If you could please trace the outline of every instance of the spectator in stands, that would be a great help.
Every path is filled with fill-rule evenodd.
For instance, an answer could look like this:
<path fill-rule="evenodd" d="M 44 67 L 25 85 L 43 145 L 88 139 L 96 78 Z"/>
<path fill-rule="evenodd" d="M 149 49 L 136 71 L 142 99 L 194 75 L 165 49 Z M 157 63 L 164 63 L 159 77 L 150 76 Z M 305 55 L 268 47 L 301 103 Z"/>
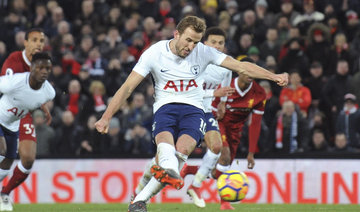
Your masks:
<path fill-rule="evenodd" d="M 260 59 L 260 53 L 259 49 L 255 46 L 251 46 L 248 51 L 247 54 L 249 57 L 250 58 L 255 62 L 258 66 L 265 67 L 265 63 L 264 61 Z"/>
<path fill-rule="evenodd" d="M 298 70 L 301 77 L 305 78 L 309 76 L 309 61 L 304 51 L 304 45 L 303 40 L 302 40 L 298 38 L 292 38 L 284 45 L 287 47 L 287 51 L 285 55 L 281 60 L 279 64 L 279 68 L 280 72 L 290 72 L 294 70 Z"/>
<path fill-rule="evenodd" d="M 289 34 L 289 30 L 291 27 L 290 23 L 289 22 L 288 17 L 284 16 L 281 16 L 277 19 L 276 28 L 278 32 L 278 36 L 280 44 L 285 44 L 288 39 L 290 39 Z"/>
<path fill-rule="evenodd" d="M 97 30 L 98 31 L 99 31 L 103 28 L 101 19 L 100 14 L 96 13 L 94 7 L 94 1 L 88 0 L 83 0 L 81 6 L 81 10 L 78 14 L 74 21 L 72 22 L 74 30 L 75 36 L 80 34 L 80 30 L 82 25 L 85 24 L 89 24 L 92 28 Z"/>
<path fill-rule="evenodd" d="M 324 114 L 324 113 L 318 110 L 314 112 L 314 114 L 309 115 L 308 120 L 308 127 L 310 131 L 310 135 L 312 135 L 313 134 L 315 130 L 320 130 L 324 134 L 325 140 L 330 141 L 330 140 L 333 136 L 333 133 L 329 131 L 329 127 L 330 127 L 328 120 L 327 122 L 327 118 Z"/>
<path fill-rule="evenodd" d="M 303 0 L 303 13 L 297 16 L 296 17 L 293 21 L 292 23 L 294 26 L 298 26 L 302 35 L 305 35 L 307 30 L 311 24 L 316 23 L 314 22 L 319 22 L 323 21 L 325 17 L 323 13 L 320 12 L 315 10 L 314 1 L 315 0 Z"/>
<path fill-rule="evenodd" d="M 351 42 L 358 31 L 359 31 L 360 27 L 359 19 L 358 14 L 356 11 L 352 10 L 348 10 L 345 15 L 346 15 L 346 22 L 345 33 L 347 38 L 349 42 Z"/>
<path fill-rule="evenodd" d="M 83 66 L 87 68 L 90 75 L 90 78 L 96 80 L 104 80 L 105 78 L 105 69 L 106 69 L 108 65 L 108 61 L 102 56 L 99 50 L 99 47 L 95 46 L 89 52 L 88 58 L 85 61 L 83 65 Z"/>
<path fill-rule="evenodd" d="M 320 101 L 322 97 L 322 92 L 323 88 L 327 81 L 327 76 L 326 78 L 323 74 L 323 68 L 320 62 L 315 61 L 311 64 L 310 69 L 310 77 L 304 80 L 304 85 L 310 89 L 312 98 L 312 104 L 315 104 L 313 105 L 318 106 Z"/>
<path fill-rule="evenodd" d="M 356 98 L 354 94 L 349 93 L 344 96 L 344 105 L 343 109 L 339 114 L 337 118 L 336 125 L 336 133 L 344 133 L 348 142 L 348 146 L 360 150 L 360 112 L 356 103 Z"/>
<path fill-rule="evenodd" d="M 127 152 L 123 145 L 124 143 L 124 131 L 126 130 L 121 129 L 120 122 L 118 118 L 117 117 L 113 117 L 110 121 L 109 126 L 109 130 L 108 134 L 104 135 L 105 137 L 103 141 L 104 142 L 106 143 L 105 150 L 106 154 L 112 154 L 116 155 L 119 153 L 130 153 L 128 152 Z"/>
<path fill-rule="evenodd" d="M 334 72 L 331 72 L 332 68 L 332 66 L 335 66 L 333 62 L 328 60 L 330 60 L 330 52 L 331 48 L 330 43 L 330 29 L 325 25 L 321 23 L 315 23 L 308 29 L 307 34 L 307 41 L 308 45 L 306 50 L 306 54 L 309 58 L 309 62 L 312 63 L 315 61 L 317 61 L 321 63 L 322 67 L 324 67 L 324 75 L 329 76 Z"/>
<path fill-rule="evenodd" d="M 266 94 L 266 98 L 265 111 L 266 111 L 263 116 L 263 120 L 268 128 L 270 128 L 274 119 L 275 119 L 276 115 L 279 110 L 281 110 L 281 106 L 280 106 L 278 97 L 275 95 L 273 95 L 272 89 L 269 81 L 260 81 L 259 85 L 264 88 Z"/>
<path fill-rule="evenodd" d="M 315 129 L 312 133 L 310 138 L 310 143 L 308 151 L 313 153 L 328 152 L 330 151 L 330 148 L 327 141 L 323 131 L 320 129 Z"/>
<path fill-rule="evenodd" d="M 49 18 L 48 16 L 48 12 L 45 4 L 41 3 L 37 3 L 35 7 L 35 14 L 32 14 L 32 15 L 29 21 L 31 22 L 32 29 L 33 28 L 44 28 L 46 22 Z"/>
<path fill-rule="evenodd" d="M 108 60 L 109 60 L 115 57 L 120 54 L 121 49 L 126 48 L 126 46 L 122 43 L 122 39 L 117 28 L 113 27 L 110 27 L 105 38 L 100 44 L 100 52 L 102 56 Z"/>
<path fill-rule="evenodd" d="M 234 39 L 237 40 L 239 39 L 241 35 L 245 33 L 250 35 L 252 38 L 253 42 L 255 45 L 259 45 L 265 41 L 265 37 L 267 28 L 265 24 L 264 24 L 262 20 L 257 20 L 257 18 L 254 11 L 250 9 L 247 9 L 243 14 L 243 20 L 239 23 L 238 24 L 237 29 L 234 36 Z"/>
<path fill-rule="evenodd" d="M 98 133 L 97 132 L 95 128 L 95 123 L 97 119 L 95 115 L 90 115 L 88 118 L 87 123 L 83 130 L 81 130 L 81 136 L 79 144 L 76 148 L 76 155 L 94 155 L 98 154 L 105 153 L 105 139 L 104 141 L 105 136 Z"/>
<path fill-rule="evenodd" d="M 273 13 L 268 11 L 268 4 L 266 0 L 257 0 L 255 4 L 255 10 L 256 16 L 258 21 L 262 21 L 265 25 L 267 27 L 268 27 L 272 26 L 274 21 L 275 17 Z"/>
<path fill-rule="evenodd" d="M 122 29 L 124 25 L 125 21 L 125 18 L 119 7 L 112 7 L 109 12 L 108 14 L 104 19 L 104 25 L 105 25 L 107 29 L 109 29 L 113 27 L 117 29 Z"/>
<path fill-rule="evenodd" d="M 274 120 L 270 132 L 270 136 L 272 147 L 276 152 L 283 153 L 289 153 L 302 152 L 307 144 L 306 140 L 308 137 L 308 125 L 307 121 L 303 117 L 300 111 L 296 110 L 295 104 L 291 101 L 287 101 L 283 103 L 281 112 L 279 112 L 277 116 Z"/>
<path fill-rule="evenodd" d="M 85 62 L 89 55 L 90 50 L 94 47 L 94 45 L 92 37 L 88 36 L 84 36 L 81 40 L 80 46 L 76 49 L 75 48 L 74 57 L 76 58 L 74 58 L 78 63 L 82 64 Z"/>
<path fill-rule="evenodd" d="M 131 44 L 128 48 L 129 53 L 133 56 L 134 56 L 136 61 L 138 60 L 143 52 L 147 47 L 144 40 L 143 33 L 144 32 L 139 31 L 135 33 L 134 33 L 131 39 Z"/>
<path fill-rule="evenodd" d="M 231 0 L 227 2 L 226 3 L 225 8 L 229 15 L 230 15 L 231 19 L 231 24 L 234 25 L 240 22 L 241 16 L 241 14 L 238 9 L 238 4 L 236 0 Z"/>
<path fill-rule="evenodd" d="M 55 140 L 56 145 L 55 146 L 56 154 L 71 156 L 75 155 L 78 144 L 81 140 L 81 137 L 83 129 L 80 125 L 75 122 L 75 120 L 74 116 L 72 112 L 67 110 L 68 111 L 63 112 L 62 117 L 62 122 L 61 126 L 56 129 L 56 142 Z"/>
<path fill-rule="evenodd" d="M 13 51 L 20 51 L 24 49 L 25 33 L 24 31 L 17 31 L 15 34 L 15 45 L 13 47 Z"/>
<path fill-rule="evenodd" d="M 300 110 L 304 117 L 307 117 L 308 109 L 311 103 L 312 97 L 311 98 L 311 93 L 309 89 L 301 84 L 301 77 L 299 73 L 295 72 L 294 72 L 290 74 L 289 86 L 283 88 L 281 91 L 279 99 L 280 105 L 282 105 L 287 101 L 291 101 L 298 106 Z"/>
<path fill-rule="evenodd" d="M 267 31 L 266 36 L 266 40 L 261 44 L 259 48 L 260 52 L 260 57 L 262 60 L 266 60 L 266 57 L 270 55 L 274 57 L 274 58 L 278 58 L 280 50 L 280 46 L 281 47 L 278 41 L 278 33 L 276 29 L 274 28 L 268 28 Z"/>
<path fill-rule="evenodd" d="M 250 34 L 244 33 L 239 37 L 237 45 L 238 47 L 236 51 L 234 56 L 236 57 L 240 55 L 246 55 L 249 49 L 253 42 L 252 43 L 252 38 Z"/>
<path fill-rule="evenodd" d="M 330 53 L 330 61 L 332 61 L 336 62 L 340 60 L 346 60 L 348 64 L 349 74 L 353 74 L 355 71 L 351 68 L 353 68 L 353 62 L 354 58 L 353 54 L 350 50 L 349 45 L 347 41 L 347 39 L 344 33 L 339 33 L 335 35 L 334 42 L 332 49 Z M 332 73 L 334 73 L 335 70 L 334 69 Z"/>
<path fill-rule="evenodd" d="M 87 112 L 91 109 L 86 104 L 88 98 L 82 93 L 81 92 L 81 86 L 79 81 L 75 79 L 74 79 L 69 82 L 68 87 L 68 92 L 64 94 L 62 94 L 60 98 L 61 104 L 63 110 L 69 111 L 74 115 L 72 116 L 77 116 L 79 113 L 81 122 L 85 121 L 86 119 L 85 114 L 89 115 L 90 113 L 91 112 Z"/>
<path fill-rule="evenodd" d="M 44 29 L 45 33 L 50 39 L 56 35 L 57 35 L 57 27 L 59 23 L 65 19 L 64 15 L 63 10 L 60 6 L 53 6 L 55 7 L 50 10 L 51 15 L 51 19 L 47 19 L 46 23 L 44 25 Z"/>
<path fill-rule="evenodd" d="M 158 37 L 158 30 L 160 26 L 158 23 L 156 23 L 154 18 L 152 17 L 146 17 L 143 22 L 143 38 L 145 42 L 145 46 L 147 47 L 158 40 L 157 35 Z M 166 19 L 164 23 L 167 22 L 167 19 Z"/>
<path fill-rule="evenodd" d="M 119 57 L 122 68 L 124 69 L 123 72 L 127 74 L 131 74 L 130 73 L 136 62 L 135 57 L 132 55 L 130 53 L 127 48 L 121 50 L 120 55 Z"/>
<path fill-rule="evenodd" d="M 337 133 L 335 137 L 335 145 L 333 149 L 332 147 L 332 152 L 337 153 L 347 153 L 356 152 L 355 150 L 348 145 L 348 142 L 345 134 L 343 133 Z"/>
<path fill-rule="evenodd" d="M 200 1 L 200 11 L 198 11 L 202 14 L 199 16 L 203 16 L 206 23 L 207 27 L 217 26 L 218 24 L 218 16 L 216 12 L 217 10 L 218 4 L 216 0 L 209 0 L 205 1 Z"/>
<path fill-rule="evenodd" d="M 345 60 L 340 60 L 337 62 L 336 73 L 331 76 L 328 81 L 324 86 L 324 91 L 323 95 L 326 105 L 333 114 L 335 118 L 336 117 L 338 113 L 342 110 L 344 101 L 343 100 L 345 94 L 350 92 L 352 88 L 351 87 L 351 78 L 349 75 L 349 69 L 348 62 Z M 331 114 L 326 114 L 326 116 L 331 117 Z"/>
<path fill-rule="evenodd" d="M 33 123 L 35 127 L 36 132 L 37 142 L 36 155 L 39 156 L 50 156 L 54 151 L 55 142 L 54 142 L 56 134 L 54 129 L 46 124 L 46 119 L 44 114 L 42 110 L 35 110 L 32 115 L 33 119 Z"/>
<path fill-rule="evenodd" d="M 145 98 L 143 93 L 137 92 L 133 95 L 132 99 L 128 113 L 121 118 L 123 119 L 122 124 L 123 128 L 130 128 L 134 127 L 136 123 L 140 124 L 140 126 L 145 126 L 146 128 L 150 128 L 147 126 L 151 126 L 152 118 L 152 109 L 145 104 Z"/>
<path fill-rule="evenodd" d="M 131 43 L 131 39 L 134 34 L 134 33 L 138 31 L 139 25 L 136 19 L 134 18 L 130 18 L 126 20 L 124 29 L 120 32 L 123 41 L 126 45 L 130 45 Z"/>
<path fill-rule="evenodd" d="M 92 107 L 92 108 L 88 110 L 93 112 L 90 113 L 95 113 L 99 115 L 106 109 L 106 105 L 107 99 L 105 87 L 102 81 L 95 80 L 91 82 L 89 89 L 90 96 L 89 100 L 86 105 L 88 106 L 86 107 Z"/>
<path fill-rule="evenodd" d="M 278 20 L 281 16 L 285 16 L 290 21 L 288 22 L 293 23 L 294 19 L 300 14 L 298 12 L 294 10 L 294 8 L 292 0 L 281 0 L 281 7 L 280 5 L 281 11 L 275 15 L 275 20 Z M 275 25 L 275 23 L 272 24 Z"/>
<path fill-rule="evenodd" d="M 153 144 L 151 141 L 151 133 L 139 123 L 135 123 L 133 127 L 127 129 L 127 130 L 124 137 L 125 141 L 124 148 L 126 152 L 134 154 L 153 154 L 154 152 Z"/>
<path fill-rule="evenodd" d="M 6 29 L 7 30 L 1 33 L 0 34 L 0 40 L 4 41 L 7 45 L 9 49 L 9 52 L 16 51 L 17 49 L 15 41 L 15 36 L 17 32 L 21 31 L 25 31 L 26 27 L 26 21 L 27 21 L 26 17 L 25 17 L 20 14 L 15 13 L 14 11 L 10 11 L 8 15 L 2 20 L 2 28 Z"/>

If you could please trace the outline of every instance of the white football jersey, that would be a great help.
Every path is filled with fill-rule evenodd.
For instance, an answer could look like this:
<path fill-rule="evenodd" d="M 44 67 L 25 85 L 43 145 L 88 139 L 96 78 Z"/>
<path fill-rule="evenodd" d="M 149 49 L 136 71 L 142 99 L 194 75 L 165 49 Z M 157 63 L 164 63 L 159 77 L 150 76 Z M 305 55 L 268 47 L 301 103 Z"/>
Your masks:
<path fill-rule="evenodd" d="M 160 41 L 153 45 L 144 52 L 135 66 L 133 70 L 145 77 L 151 72 L 154 81 L 155 91 L 154 113 L 162 106 L 169 103 L 182 103 L 192 105 L 201 109 L 203 109 L 203 98 L 204 94 L 203 87 L 203 79 L 199 77 L 208 65 L 209 64 L 221 65 L 227 54 L 222 53 L 211 47 L 205 45 L 199 42 L 190 54 L 186 58 L 182 58 L 172 53 L 169 46 L 170 40 L 163 40 L 165 41 Z"/>
<path fill-rule="evenodd" d="M 214 98 L 213 94 L 221 82 L 221 87 L 226 87 L 230 86 L 231 79 L 232 75 L 232 71 L 229 70 L 220 66 L 210 64 L 202 74 L 201 76 L 204 80 L 203 88 L 205 92 L 203 101 L 205 114 L 206 113 L 208 113 L 212 112 L 212 107 L 211 105 Z M 226 98 L 225 96 L 225 100 L 221 99 L 226 102 Z"/>
<path fill-rule="evenodd" d="M 29 72 L 25 73 L 17 73 L 19 74 L 0 76 L 0 91 L 3 95 L 0 99 L 0 124 L 10 130 L 14 132 L 18 131 L 19 127 L 20 119 L 24 117 L 29 111 L 39 108 L 43 104 L 51 100 L 55 97 L 55 91 L 51 84 L 47 81 L 45 81 L 40 89 L 34 90 L 30 87 L 29 83 L 29 79 L 30 73 Z"/>

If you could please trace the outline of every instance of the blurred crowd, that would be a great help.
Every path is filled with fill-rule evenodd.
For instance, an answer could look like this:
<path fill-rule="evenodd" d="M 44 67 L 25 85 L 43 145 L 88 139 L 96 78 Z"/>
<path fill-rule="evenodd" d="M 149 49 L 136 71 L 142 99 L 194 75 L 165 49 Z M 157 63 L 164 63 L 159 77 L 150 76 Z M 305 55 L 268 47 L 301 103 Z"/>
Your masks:
<path fill-rule="evenodd" d="M 360 26 L 359 28 L 360 1 L 356 0 L 171 0 L 84 0 L 80 1 L 66 0 L 0 0 L 0 26 L 3 31 L 0 35 L 0 66 L 12 51 L 22 50 L 26 30 L 32 28 L 42 28 L 47 36 L 45 50 L 51 53 L 53 60 L 53 70 L 49 80 L 53 85 L 57 93 L 55 100 L 49 103 L 53 119 L 51 125 L 47 126 L 43 112 L 39 110 L 33 113 L 38 141 L 38 155 L 43 157 L 50 156 L 97 156 L 127 154 L 152 155 L 155 151 L 151 135 L 153 95 L 154 91 L 150 77 L 141 84 L 127 102 L 110 122 L 109 135 L 99 135 L 94 128 L 94 124 L 104 111 L 112 96 L 125 80 L 143 51 L 152 44 L 160 40 L 172 38 L 176 25 L 183 16 L 194 15 L 204 18 L 208 27 L 219 26 L 227 32 L 226 53 L 236 58 L 248 55 L 259 65 L 275 73 L 288 72 L 290 76 L 290 85 L 282 88 L 268 81 L 259 81 L 267 94 L 267 102 L 262 127 L 258 151 L 284 153 L 310 152 L 314 153 L 327 152 L 360 152 L 360 113 L 358 106 L 360 99 Z M 240 151 L 247 152 L 247 136 L 244 132 Z M 194 154 L 202 154 L 203 148 L 197 148 Z"/>

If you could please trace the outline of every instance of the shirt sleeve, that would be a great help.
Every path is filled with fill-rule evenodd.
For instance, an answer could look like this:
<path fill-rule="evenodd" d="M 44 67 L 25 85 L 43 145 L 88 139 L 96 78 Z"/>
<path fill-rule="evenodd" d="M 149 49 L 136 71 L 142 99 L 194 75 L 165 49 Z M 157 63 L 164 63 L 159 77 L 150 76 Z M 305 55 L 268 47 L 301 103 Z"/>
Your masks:
<path fill-rule="evenodd" d="M 202 55 L 212 64 L 219 65 L 223 62 L 227 55 L 223 53 L 212 47 L 206 46 L 207 45 L 202 45 L 203 47 L 203 51 L 204 51 Z"/>
<path fill-rule="evenodd" d="M 230 71 L 226 72 L 226 73 L 221 83 L 221 87 L 229 87 L 231 82 L 232 77 L 232 73 L 233 72 Z M 227 100 L 227 96 L 222 97 L 220 98 L 221 102 L 226 102 Z"/>
<path fill-rule="evenodd" d="M 137 63 L 134 67 L 133 70 L 144 77 L 145 77 L 150 73 L 152 65 L 151 63 L 154 59 L 152 54 L 153 50 L 154 49 L 150 47 L 149 49 L 148 49 L 144 52 L 143 53 L 139 59 Z"/>
<path fill-rule="evenodd" d="M 4 93 L 4 94 L 9 92 L 13 89 L 14 85 L 13 87 L 14 81 L 14 75 L 3 75 L 5 76 L 0 76 L 0 93 Z"/>

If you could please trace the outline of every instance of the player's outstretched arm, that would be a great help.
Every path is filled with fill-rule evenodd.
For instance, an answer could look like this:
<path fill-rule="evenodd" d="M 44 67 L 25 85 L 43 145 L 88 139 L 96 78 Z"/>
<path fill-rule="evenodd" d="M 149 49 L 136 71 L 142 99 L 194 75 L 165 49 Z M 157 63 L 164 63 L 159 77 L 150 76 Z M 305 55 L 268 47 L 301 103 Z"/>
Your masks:
<path fill-rule="evenodd" d="M 227 56 L 224 60 L 221 65 L 222 66 L 229 69 L 239 73 L 247 75 L 253 78 L 264 79 L 270 80 L 275 82 L 279 85 L 282 86 L 286 86 L 288 83 L 288 79 L 289 77 L 287 73 L 277 74 L 272 73 L 261 67 L 255 64 L 248 62 L 241 62 L 229 56 Z"/>
<path fill-rule="evenodd" d="M 98 132 L 102 133 L 106 133 L 108 132 L 109 124 L 110 120 L 112 117 L 120 108 L 133 91 L 144 78 L 143 76 L 139 74 L 134 71 L 132 71 L 122 86 L 120 87 L 111 100 L 107 108 L 102 116 L 100 120 L 98 120 L 95 124 L 95 126 Z"/>
<path fill-rule="evenodd" d="M 52 117 L 47 105 L 47 103 L 43 103 L 45 104 L 41 105 L 41 109 L 44 113 L 45 114 L 46 122 L 47 125 L 50 125 L 52 121 Z"/>

